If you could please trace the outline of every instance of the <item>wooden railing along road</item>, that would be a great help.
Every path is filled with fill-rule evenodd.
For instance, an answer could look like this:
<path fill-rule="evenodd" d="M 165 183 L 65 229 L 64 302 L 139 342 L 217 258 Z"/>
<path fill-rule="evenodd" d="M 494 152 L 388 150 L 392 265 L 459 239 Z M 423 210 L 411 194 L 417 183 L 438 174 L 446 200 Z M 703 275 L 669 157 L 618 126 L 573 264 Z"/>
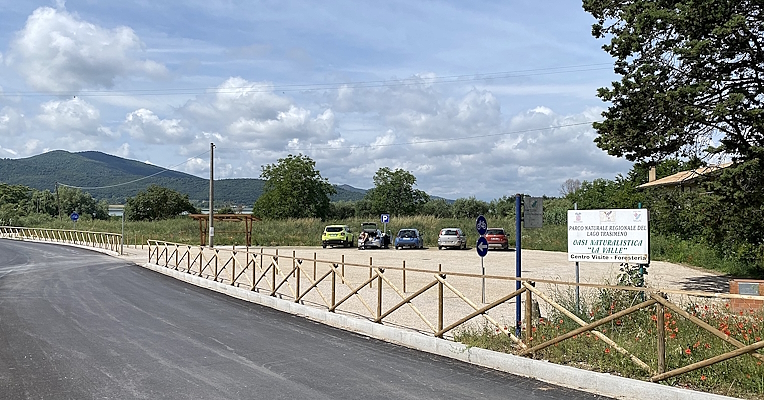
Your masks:
<path fill-rule="evenodd" d="M 746 354 L 764 362 L 764 355 L 756 351 L 764 347 L 764 340 L 750 341 L 746 344 L 688 312 L 669 298 L 692 297 L 724 300 L 733 298 L 762 299 L 762 296 L 752 296 L 616 286 L 473 274 L 409 268 L 403 266 L 385 266 L 360 264 L 346 263 L 343 255 L 340 260 L 319 260 L 314 252 L 312 258 L 298 257 L 294 251 L 290 254 L 268 253 L 245 248 L 240 250 L 214 249 L 153 240 L 149 240 L 149 263 L 286 300 L 323 308 L 330 312 L 352 314 L 378 323 L 404 327 L 443 338 L 453 338 L 454 330 L 466 328 L 479 317 L 509 337 L 518 355 L 528 355 L 585 333 L 593 334 L 649 374 L 651 381 L 660 381 Z M 667 370 L 666 357 L 666 329 L 665 316 L 668 311 L 686 319 L 734 348 L 706 359 Z M 601 290 L 632 291 L 642 300 L 621 310 L 612 310 L 608 316 L 592 321 L 586 321 L 556 302 L 539 288 L 566 285 Z M 641 310 L 649 310 L 655 318 L 654 333 L 657 338 L 654 360 L 642 360 L 597 328 Z M 544 301 L 546 309 L 554 309 L 581 327 L 544 341 L 533 337 L 530 328 L 537 325 L 532 308 L 534 301 Z M 514 322 L 514 301 L 524 301 L 525 314 L 520 337 L 516 336 Z M 485 304 L 469 297 L 479 292 L 483 278 L 493 282 L 490 286 L 494 296 Z M 521 280 L 521 289 L 515 290 L 516 280 Z"/>

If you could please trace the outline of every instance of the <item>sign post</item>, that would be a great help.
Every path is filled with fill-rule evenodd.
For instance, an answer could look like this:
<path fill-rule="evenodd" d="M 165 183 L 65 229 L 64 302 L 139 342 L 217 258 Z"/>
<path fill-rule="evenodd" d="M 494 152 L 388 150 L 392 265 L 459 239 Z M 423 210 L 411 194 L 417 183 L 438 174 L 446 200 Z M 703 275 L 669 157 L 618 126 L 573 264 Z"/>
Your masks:
<path fill-rule="evenodd" d="M 76 230 L 76 223 L 79 218 L 79 214 L 77 212 L 73 212 L 70 216 L 70 217 L 73 222 L 73 230 Z"/>
<path fill-rule="evenodd" d="M 381 214 L 381 221 L 383 224 L 383 233 L 387 234 L 387 224 L 389 223 L 390 219 L 390 215 L 388 214 Z"/>
<path fill-rule="evenodd" d="M 477 241 L 476 245 L 476 249 L 477 253 L 481 258 L 482 282 L 482 303 L 486 303 L 485 296 L 485 275 L 484 258 L 487 253 L 488 249 L 488 245 L 487 241 L 484 236 L 487 230 L 487 221 L 483 215 L 479 215 L 476 221 L 476 230 L 480 236 Z"/>

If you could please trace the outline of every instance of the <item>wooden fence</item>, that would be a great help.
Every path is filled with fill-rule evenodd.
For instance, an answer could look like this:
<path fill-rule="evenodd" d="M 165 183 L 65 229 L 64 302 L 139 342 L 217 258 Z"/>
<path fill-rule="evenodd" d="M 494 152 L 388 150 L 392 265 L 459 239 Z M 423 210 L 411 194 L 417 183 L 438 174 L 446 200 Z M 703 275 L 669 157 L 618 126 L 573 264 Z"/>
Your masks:
<path fill-rule="evenodd" d="M 154 240 L 148 240 L 148 262 L 208 279 L 287 300 L 367 319 L 376 322 L 415 330 L 442 338 L 452 339 L 455 330 L 462 329 L 479 317 L 512 340 L 516 355 L 531 355 L 553 345 L 585 333 L 592 334 L 629 359 L 648 374 L 651 381 L 660 381 L 746 354 L 764 362 L 764 355 L 756 351 L 764 347 L 764 340 L 742 342 L 688 312 L 669 298 L 680 296 L 723 299 L 738 298 L 762 299 L 762 296 L 752 296 L 617 286 L 556 281 L 552 280 L 446 272 L 440 267 L 436 270 L 406 268 L 405 263 L 401 266 L 383 266 L 368 264 L 346 263 L 343 255 L 340 260 L 319 260 L 314 252 L 312 258 L 300 257 L 295 254 L 266 253 L 262 248 L 257 251 L 247 248 L 240 250 L 213 249 Z M 666 370 L 666 326 L 664 317 L 670 310 L 735 348 L 704 360 Z M 597 320 L 589 321 L 555 301 L 538 288 L 537 284 L 577 286 L 597 290 L 634 292 L 641 301 L 621 310 L 611 310 L 610 314 Z M 655 318 L 656 349 L 654 359 L 642 360 L 597 328 L 641 310 L 649 310 Z M 581 326 L 550 339 L 542 341 L 532 336 L 533 327 L 539 324 L 532 307 L 535 301 L 543 302 L 545 308 L 555 310 Z M 504 291 L 487 303 L 470 298 L 479 293 L 482 280 L 494 281 L 492 288 Z M 519 327 L 520 335 L 516 335 L 514 319 L 514 303 L 524 301 L 524 317 Z M 514 289 L 517 279 L 521 282 L 520 289 Z"/>

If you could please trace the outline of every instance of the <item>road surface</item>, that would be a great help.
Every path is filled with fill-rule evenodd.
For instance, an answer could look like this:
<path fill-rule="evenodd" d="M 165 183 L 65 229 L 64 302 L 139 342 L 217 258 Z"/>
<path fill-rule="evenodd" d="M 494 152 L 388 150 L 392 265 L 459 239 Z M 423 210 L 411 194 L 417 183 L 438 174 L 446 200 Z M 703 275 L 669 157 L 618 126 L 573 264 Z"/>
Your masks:
<path fill-rule="evenodd" d="M 97 398 L 176 399 L 477 399 L 592 399 L 596 396 L 451 360 L 360 336 L 188 285 L 129 263 L 91 251 L 62 246 L 0 239 L 0 399 L 93 399 Z"/>

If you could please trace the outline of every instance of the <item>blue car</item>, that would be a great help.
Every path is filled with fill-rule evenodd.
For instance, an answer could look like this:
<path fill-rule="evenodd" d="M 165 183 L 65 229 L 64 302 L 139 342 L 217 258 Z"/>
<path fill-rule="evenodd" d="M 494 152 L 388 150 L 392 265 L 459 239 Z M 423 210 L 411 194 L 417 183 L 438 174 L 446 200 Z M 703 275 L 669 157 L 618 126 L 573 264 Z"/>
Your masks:
<path fill-rule="evenodd" d="M 405 247 L 420 249 L 423 249 L 424 243 L 422 236 L 417 229 L 406 228 L 408 229 L 400 229 L 394 240 L 394 245 L 396 249 L 399 249 Z"/>

